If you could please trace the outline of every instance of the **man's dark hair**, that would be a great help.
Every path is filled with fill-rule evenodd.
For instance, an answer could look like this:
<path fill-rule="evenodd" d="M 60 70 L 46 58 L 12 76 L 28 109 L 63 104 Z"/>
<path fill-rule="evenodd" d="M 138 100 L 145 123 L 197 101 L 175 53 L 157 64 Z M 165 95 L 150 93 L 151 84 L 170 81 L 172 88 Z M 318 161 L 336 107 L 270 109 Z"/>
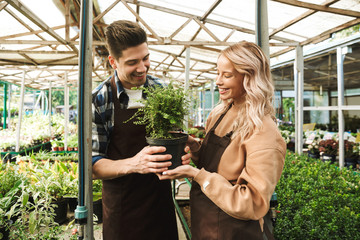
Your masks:
<path fill-rule="evenodd" d="M 105 32 L 106 42 L 106 46 L 109 52 L 116 60 L 122 56 L 122 51 L 123 51 L 130 47 L 134 47 L 139 45 L 145 42 L 147 42 L 147 38 L 146 33 L 137 23 L 129 21 L 124 20 L 120 20 L 112 23 L 107 27 Z"/>

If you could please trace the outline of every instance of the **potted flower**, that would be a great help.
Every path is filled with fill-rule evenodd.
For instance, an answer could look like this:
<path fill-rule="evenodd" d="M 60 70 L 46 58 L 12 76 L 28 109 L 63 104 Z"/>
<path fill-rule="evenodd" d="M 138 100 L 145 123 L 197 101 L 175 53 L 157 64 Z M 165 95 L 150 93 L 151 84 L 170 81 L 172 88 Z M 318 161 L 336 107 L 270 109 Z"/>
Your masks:
<path fill-rule="evenodd" d="M 152 146 L 165 146 L 167 150 L 166 150 L 165 154 L 172 154 L 172 162 L 171 169 L 181 165 L 181 157 L 184 153 L 184 148 L 187 141 L 188 135 L 179 131 L 185 128 L 184 124 L 185 116 L 188 112 L 189 104 L 186 94 L 182 88 L 175 88 L 171 82 L 167 87 L 156 86 L 147 88 L 142 88 L 147 98 L 140 101 L 144 104 L 144 107 L 140 108 L 127 122 L 132 119 L 135 118 L 134 124 L 146 125 L 147 142 Z"/>
<path fill-rule="evenodd" d="M 345 149 L 345 166 L 348 167 L 353 166 L 351 167 L 356 168 L 357 161 L 358 155 L 358 154 L 356 151 L 356 143 L 348 140 L 346 140 L 344 141 Z"/>
<path fill-rule="evenodd" d="M 338 152 L 338 141 L 337 141 L 333 139 L 327 139 L 325 140 L 321 140 L 319 143 L 319 150 L 321 154 L 322 152 L 322 159 L 325 161 L 329 161 L 329 159 L 332 163 L 335 162 L 336 156 Z"/>
<path fill-rule="evenodd" d="M 319 144 L 323 137 L 323 134 L 319 131 L 321 130 L 318 130 L 314 131 L 310 131 L 312 132 L 307 131 L 305 134 L 306 137 L 305 144 L 307 144 L 308 154 L 308 156 L 314 158 L 318 158 L 320 157 Z"/>

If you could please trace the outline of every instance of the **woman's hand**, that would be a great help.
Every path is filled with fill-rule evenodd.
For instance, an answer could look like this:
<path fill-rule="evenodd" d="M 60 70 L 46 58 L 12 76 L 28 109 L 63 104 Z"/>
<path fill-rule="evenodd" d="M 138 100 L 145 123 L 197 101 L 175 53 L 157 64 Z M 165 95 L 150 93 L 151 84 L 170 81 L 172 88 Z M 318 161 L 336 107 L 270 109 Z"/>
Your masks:
<path fill-rule="evenodd" d="M 175 168 L 176 169 L 168 170 L 163 172 L 162 175 L 158 174 L 159 179 L 162 180 L 170 179 L 187 178 L 194 178 L 200 170 L 190 165 L 184 165 L 180 166 Z"/>

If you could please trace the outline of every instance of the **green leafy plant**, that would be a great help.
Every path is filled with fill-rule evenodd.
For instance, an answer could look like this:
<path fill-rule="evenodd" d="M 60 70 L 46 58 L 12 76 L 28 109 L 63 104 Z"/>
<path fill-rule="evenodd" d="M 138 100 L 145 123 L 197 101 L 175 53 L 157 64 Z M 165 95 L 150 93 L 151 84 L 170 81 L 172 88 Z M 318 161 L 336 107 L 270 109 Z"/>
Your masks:
<path fill-rule="evenodd" d="M 171 131 L 175 131 L 184 129 L 184 116 L 188 113 L 189 103 L 186 94 L 182 88 L 175 88 L 171 82 L 167 87 L 156 86 L 147 88 L 142 88 L 144 93 L 146 94 L 146 99 L 143 99 L 144 107 L 140 108 L 131 119 L 135 118 L 134 124 L 145 125 L 148 137 L 159 139 L 167 139 L 172 138 Z"/>
<path fill-rule="evenodd" d="M 93 200 L 94 202 L 98 200 L 102 199 L 102 180 L 96 179 L 97 180 L 93 180 Z"/>
<path fill-rule="evenodd" d="M 276 190 L 278 202 L 278 211 L 277 218 L 274 230 L 276 240 L 283 240 L 312 239 L 310 240 L 360 239 L 360 175 L 349 169 L 345 168 L 340 169 L 329 162 L 323 162 L 318 159 L 309 158 L 304 155 L 301 156 L 288 152 L 285 161 L 284 169 Z"/>

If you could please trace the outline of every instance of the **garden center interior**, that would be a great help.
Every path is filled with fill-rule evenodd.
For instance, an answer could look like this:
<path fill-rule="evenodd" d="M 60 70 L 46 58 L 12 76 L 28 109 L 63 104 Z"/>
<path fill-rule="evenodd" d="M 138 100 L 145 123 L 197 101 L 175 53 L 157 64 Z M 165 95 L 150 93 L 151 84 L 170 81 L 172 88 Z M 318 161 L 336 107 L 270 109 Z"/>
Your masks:
<path fill-rule="evenodd" d="M 89 98 L 91 90 L 114 73 L 108 61 L 108 52 L 105 46 L 104 29 L 113 21 L 122 19 L 137 21 L 147 32 L 151 64 L 149 74 L 158 77 L 167 83 L 171 81 L 188 92 L 193 103 L 187 118 L 187 127 L 202 129 L 209 113 L 218 102 L 219 96 L 215 83 L 217 58 L 221 50 L 241 40 L 245 40 L 258 43 L 270 59 L 271 72 L 275 88 L 274 104 L 279 127 L 288 145 L 288 149 L 298 154 L 306 154 L 309 146 L 319 135 L 323 139 L 337 139 L 339 145 L 336 164 L 340 168 L 346 166 L 346 143 L 353 140 L 359 156 L 360 147 L 360 2 L 356 0 L 259 0 L 184 0 L 180 1 L 162 0 L 86 0 L 0 0 L 0 86 L 1 122 L 0 141 L 1 157 L 5 159 L 6 152 L 18 153 L 22 151 L 23 134 L 22 119 L 30 115 L 42 113 L 45 120 L 41 120 L 41 128 L 49 138 L 58 132 L 67 147 L 89 137 L 89 132 L 76 129 L 89 129 L 91 124 L 91 108 Z M 86 167 L 92 154 L 89 146 L 82 144 L 79 152 L 84 162 L 85 185 L 90 179 L 91 169 Z M 92 236 L 92 227 L 86 227 L 85 236 Z M 63 119 L 53 120 L 56 113 L 63 115 Z M 30 135 L 36 135 L 33 127 L 29 127 Z M 185 231 L 189 240 L 189 232 L 186 226 Z M 78 115 L 85 121 L 78 122 Z M 56 123 L 61 126 L 54 130 Z M 360 169 L 359 163 L 353 167 Z M 84 105 L 78 104 L 79 99 Z"/>

